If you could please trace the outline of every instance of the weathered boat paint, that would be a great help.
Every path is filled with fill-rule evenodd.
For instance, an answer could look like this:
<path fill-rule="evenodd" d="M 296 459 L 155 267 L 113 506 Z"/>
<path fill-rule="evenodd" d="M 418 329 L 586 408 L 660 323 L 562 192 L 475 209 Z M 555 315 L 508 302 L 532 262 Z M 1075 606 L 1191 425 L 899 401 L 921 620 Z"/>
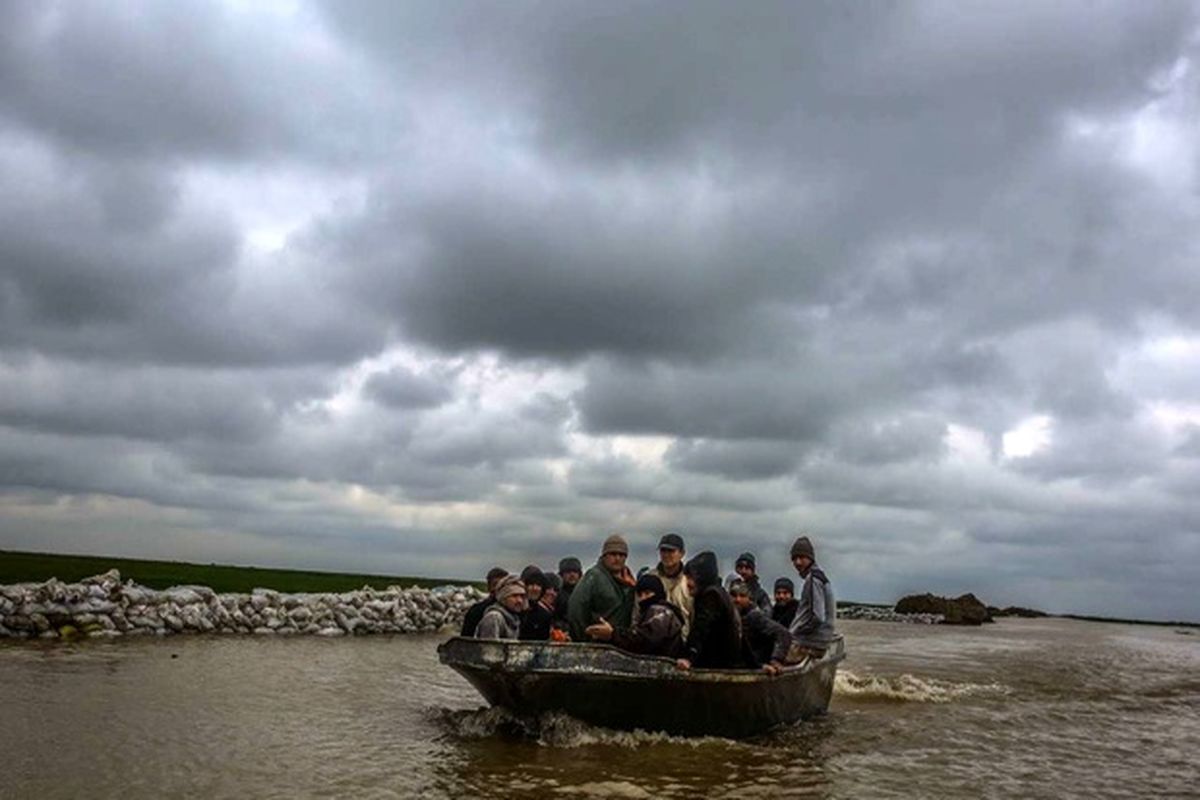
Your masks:
<path fill-rule="evenodd" d="M 503 707 L 520 716 L 534 716 L 553 711 L 564 712 L 587 723 L 614 729 L 660 731 L 680 735 L 715 735 L 738 738 L 755 735 L 825 713 L 829 705 L 838 663 L 845 658 L 844 643 L 839 636 L 823 658 L 788 667 L 775 676 L 752 670 L 679 670 L 672 659 L 636 656 L 605 644 L 561 644 L 454 637 L 438 647 L 439 660 L 464 676 L 491 705 Z"/>

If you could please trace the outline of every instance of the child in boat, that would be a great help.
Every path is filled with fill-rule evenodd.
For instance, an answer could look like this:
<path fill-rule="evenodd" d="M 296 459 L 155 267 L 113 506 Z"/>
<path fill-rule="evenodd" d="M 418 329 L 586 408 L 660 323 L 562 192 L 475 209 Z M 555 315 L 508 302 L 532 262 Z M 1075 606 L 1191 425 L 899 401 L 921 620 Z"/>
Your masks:
<path fill-rule="evenodd" d="M 586 634 L 594 640 L 608 641 L 623 650 L 641 655 L 664 656 L 674 658 L 682 652 L 684 616 L 682 610 L 668 601 L 664 584 L 658 574 L 646 573 L 639 577 L 635 586 L 635 599 L 638 605 L 638 619 L 634 625 L 624 630 L 615 630 L 605 619 L 586 628 Z"/>
<path fill-rule="evenodd" d="M 727 591 L 734 582 L 739 580 L 745 583 L 749 587 L 753 604 L 769 614 L 771 610 L 771 601 L 770 597 L 761 586 L 756 570 L 756 558 L 752 552 L 745 552 L 739 555 L 735 563 L 735 572 L 726 583 Z"/>
<path fill-rule="evenodd" d="M 780 577 L 774 582 L 774 603 L 771 614 L 772 619 L 785 627 L 790 628 L 791 624 L 794 619 L 799 604 L 794 595 L 795 590 L 794 583 L 790 578 Z"/>

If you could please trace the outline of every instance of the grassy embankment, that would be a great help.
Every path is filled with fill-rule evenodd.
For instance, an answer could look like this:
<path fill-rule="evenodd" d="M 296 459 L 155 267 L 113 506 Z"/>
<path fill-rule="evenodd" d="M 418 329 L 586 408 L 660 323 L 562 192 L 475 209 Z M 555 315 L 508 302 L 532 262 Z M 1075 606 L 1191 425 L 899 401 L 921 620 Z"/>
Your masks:
<path fill-rule="evenodd" d="M 0 550 L 0 584 L 44 581 L 53 577 L 68 583 L 118 568 L 123 578 L 151 588 L 162 589 L 175 585 L 190 584 L 207 586 L 219 592 L 247 592 L 259 587 L 285 592 L 341 592 L 359 589 L 366 585 L 379 589 L 392 585 L 430 587 L 439 585 L 467 583 L 463 581 L 410 577 L 322 572 L 134 559 L 5 551 Z"/>

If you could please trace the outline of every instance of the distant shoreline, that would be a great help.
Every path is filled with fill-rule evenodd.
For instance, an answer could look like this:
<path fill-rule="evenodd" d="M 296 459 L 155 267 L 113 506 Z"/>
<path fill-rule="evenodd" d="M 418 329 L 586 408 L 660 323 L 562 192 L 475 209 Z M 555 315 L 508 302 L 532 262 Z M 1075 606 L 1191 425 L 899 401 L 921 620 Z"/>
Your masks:
<path fill-rule="evenodd" d="M 259 587 L 285 592 L 341 592 L 359 589 L 366 585 L 381 589 L 391 585 L 430 587 L 441 585 L 470 585 L 483 588 L 482 581 L 270 568 L 247 566 L 208 564 L 101 556 L 0 550 L 0 584 L 44 581 L 54 577 L 69 583 L 116 568 L 124 578 L 154 589 L 164 589 L 174 585 L 196 584 L 208 586 L 218 592 L 247 592 Z M 1047 612 L 1047 617 L 1071 619 L 1079 621 L 1169 627 L 1200 628 L 1200 622 L 1146 620 Z M 895 604 L 849 601 L 838 601 L 838 607 L 858 606 L 891 610 Z"/>

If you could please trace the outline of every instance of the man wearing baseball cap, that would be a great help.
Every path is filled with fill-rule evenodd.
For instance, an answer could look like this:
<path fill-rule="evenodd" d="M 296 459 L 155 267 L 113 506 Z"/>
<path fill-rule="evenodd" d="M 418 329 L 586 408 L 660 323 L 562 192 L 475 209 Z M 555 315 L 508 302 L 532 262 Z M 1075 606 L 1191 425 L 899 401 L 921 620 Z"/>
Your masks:
<path fill-rule="evenodd" d="M 578 642 L 587 641 L 585 630 L 592 625 L 605 620 L 614 630 L 623 631 L 630 626 L 633 603 L 633 589 L 637 581 L 626 565 L 629 549 L 626 540 L 618 534 L 613 534 L 604 541 L 599 559 L 584 575 L 571 595 L 568 606 L 568 621 L 572 640 Z"/>
<path fill-rule="evenodd" d="M 689 631 L 693 608 L 693 599 L 688 592 L 684 572 L 684 557 L 686 553 L 684 541 L 679 533 L 669 532 L 662 536 L 658 545 L 659 561 L 656 566 L 643 574 L 658 576 L 663 584 L 667 601 L 677 607 L 683 615 L 683 637 L 685 641 Z M 633 614 L 634 624 L 638 621 L 639 609 L 635 606 Z"/>

